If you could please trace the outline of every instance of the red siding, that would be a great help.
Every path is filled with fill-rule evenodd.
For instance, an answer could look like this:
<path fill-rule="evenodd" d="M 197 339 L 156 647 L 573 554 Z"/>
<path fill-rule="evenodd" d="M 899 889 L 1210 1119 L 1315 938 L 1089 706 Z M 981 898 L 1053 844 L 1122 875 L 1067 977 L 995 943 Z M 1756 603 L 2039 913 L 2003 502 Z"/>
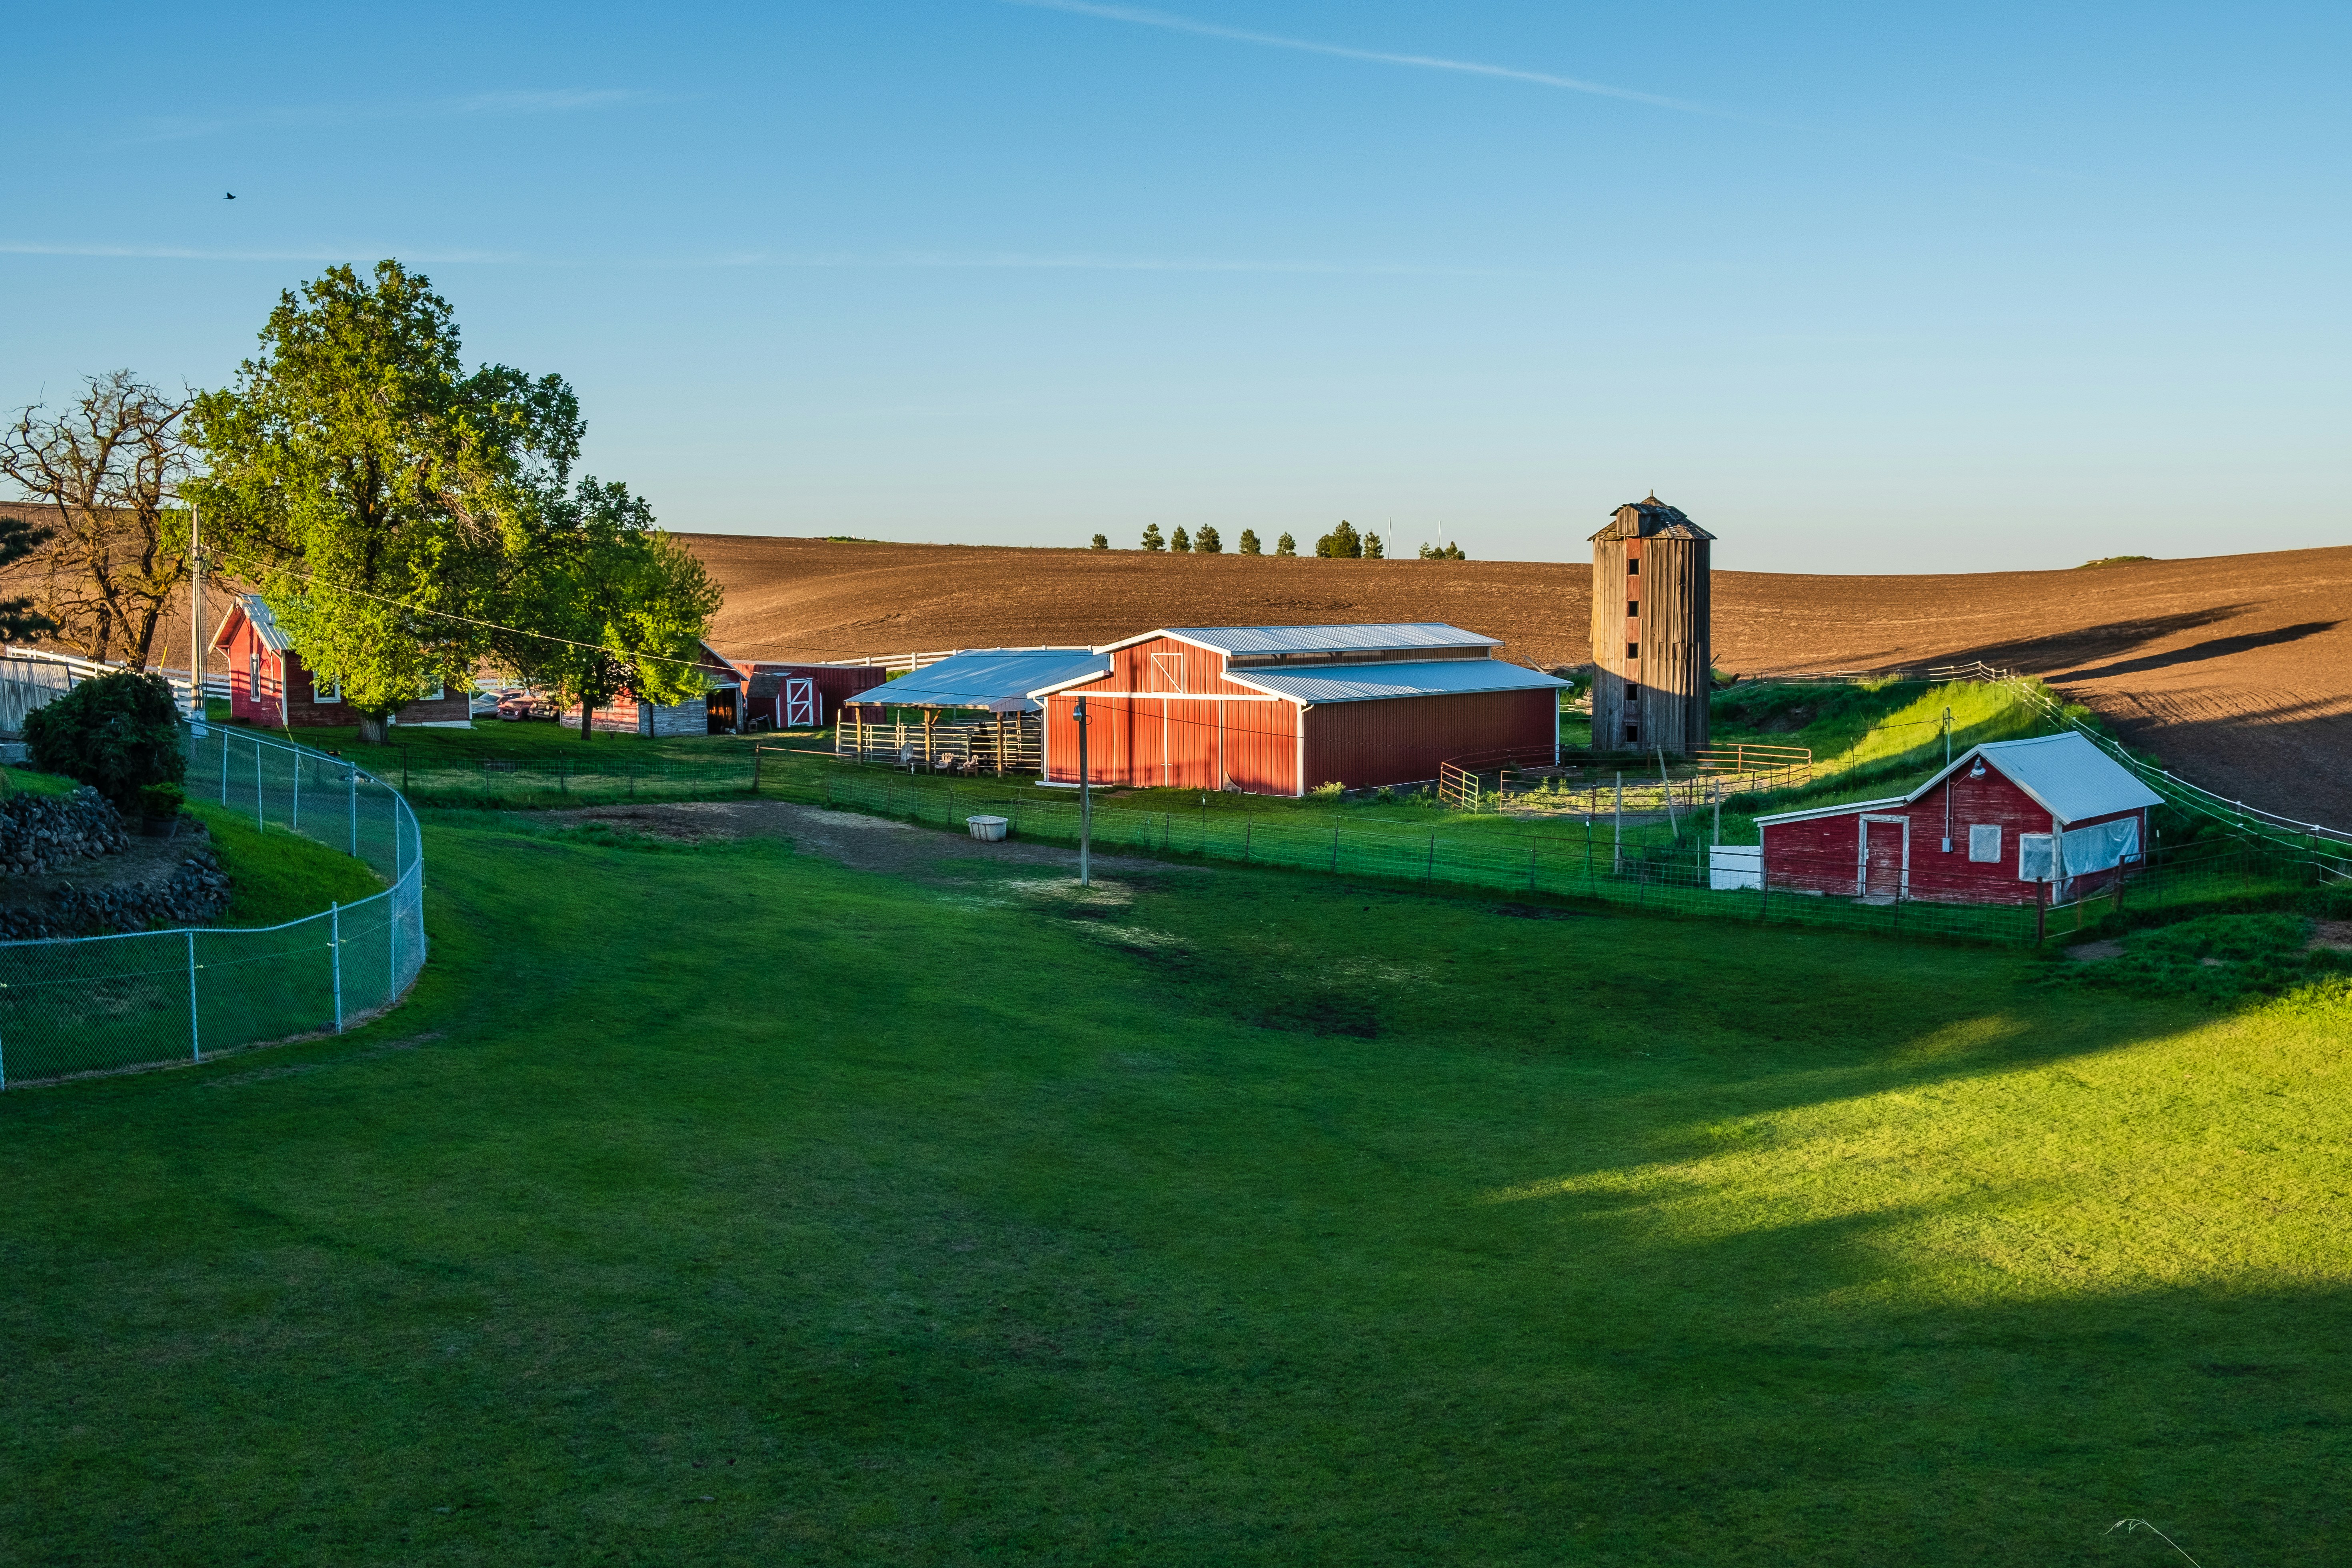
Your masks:
<path fill-rule="evenodd" d="M 1527 763 L 1549 763 L 1554 758 L 1558 727 L 1558 699 L 1553 689 L 1427 697 L 1315 705 L 1305 714 L 1307 780 L 1309 785 L 1336 781 L 1354 788 L 1436 779 L 1442 762 L 1471 754 L 1523 746 Z"/>
<path fill-rule="evenodd" d="M 1076 729 L 1073 712 L 1078 695 L 1087 696 L 1089 718 L 1088 773 L 1095 784 L 1218 790 L 1229 780 L 1244 793 L 1297 795 L 1297 706 L 1234 684 L 1223 675 L 1223 655 L 1164 637 L 1110 652 L 1108 675 L 1047 700 L 1045 720 L 1046 780 L 1078 783 Z"/>
<path fill-rule="evenodd" d="M 2033 902 L 2039 884 L 2018 879 L 2020 835 L 2053 833 L 2053 816 L 1995 768 L 1979 780 L 1958 773 L 1912 804 L 1849 811 L 1792 823 L 1767 825 L 1763 831 L 1765 873 L 1769 888 L 1853 897 L 1858 895 L 1865 826 L 1871 864 L 1870 892 L 1894 891 L 1898 885 L 1913 899 L 1972 902 Z M 1997 825 L 2001 828 L 2000 858 L 1990 863 L 1969 858 L 1969 828 L 1977 825 Z M 2147 826 L 2143 812 L 2130 809 L 2063 825 L 2068 830 L 2138 816 L 2143 853 L 2147 846 Z M 2110 884 L 2116 873 L 2109 869 L 2069 879 L 2068 895 L 2095 891 Z M 1907 866 L 1902 864 L 1903 822 L 1863 822 L 1863 818 L 1898 817 L 1908 824 Z M 1943 851 L 1948 794 L 1952 848 Z"/>
<path fill-rule="evenodd" d="M 1304 714 L 1305 770 L 1301 771 L 1301 710 L 1297 703 L 1253 690 L 1226 677 L 1223 655 L 1162 637 L 1112 651 L 1108 675 L 1046 700 L 1046 779 L 1057 783 L 1077 783 L 1076 700 L 1085 694 L 1090 715 L 1088 775 L 1097 784 L 1216 790 L 1229 782 L 1246 793 L 1292 795 L 1328 780 L 1355 787 L 1433 779 L 1443 760 L 1473 752 L 1524 745 L 1528 761 L 1550 762 L 1555 751 L 1557 700 L 1553 690 L 1411 698 L 1311 706 Z"/>

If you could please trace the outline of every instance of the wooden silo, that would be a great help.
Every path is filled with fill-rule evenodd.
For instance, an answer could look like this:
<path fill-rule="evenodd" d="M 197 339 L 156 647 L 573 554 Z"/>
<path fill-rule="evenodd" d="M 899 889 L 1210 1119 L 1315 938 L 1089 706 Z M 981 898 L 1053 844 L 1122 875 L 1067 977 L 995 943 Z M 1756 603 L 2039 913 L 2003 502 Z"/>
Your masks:
<path fill-rule="evenodd" d="M 1709 619 L 1710 533 L 1653 496 L 1618 508 L 1608 526 L 1593 535 L 1592 660 L 1596 672 L 1592 692 L 1592 746 L 1598 751 L 1640 751 L 1687 756 L 1708 745 L 1711 662 Z"/>

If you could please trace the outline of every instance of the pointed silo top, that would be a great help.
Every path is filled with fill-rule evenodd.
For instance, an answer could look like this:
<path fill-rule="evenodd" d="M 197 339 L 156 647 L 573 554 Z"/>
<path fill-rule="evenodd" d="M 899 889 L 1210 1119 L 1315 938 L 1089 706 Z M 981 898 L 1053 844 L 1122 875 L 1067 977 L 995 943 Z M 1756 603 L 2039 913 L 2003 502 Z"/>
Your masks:
<path fill-rule="evenodd" d="M 1681 510 L 1657 500 L 1654 491 L 1646 500 L 1628 503 L 1615 510 L 1610 524 L 1589 538 L 1593 542 L 1604 540 L 1658 537 L 1711 541 L 1716 536 L 1694 523 Z"/>

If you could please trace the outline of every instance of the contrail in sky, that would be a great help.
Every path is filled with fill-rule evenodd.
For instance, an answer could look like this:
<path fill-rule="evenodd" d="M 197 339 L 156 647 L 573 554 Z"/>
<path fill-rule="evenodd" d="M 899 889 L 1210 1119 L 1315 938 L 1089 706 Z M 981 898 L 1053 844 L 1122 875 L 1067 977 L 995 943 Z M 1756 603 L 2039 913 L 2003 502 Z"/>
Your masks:
<path fill-rule="evenodd" d="M 1003 0 L 1007 4 L 1089 16 L 1225 40 L 1354 60 L 1494 78 L 1620 100 L 1684 112 L 1723 118 L 1741 118 L 1685 100 L 1551 74 L 1445 58 L 1386 52 L 1253 32 L 1144 9 L 1089 3 L 1086 0 Z"/>

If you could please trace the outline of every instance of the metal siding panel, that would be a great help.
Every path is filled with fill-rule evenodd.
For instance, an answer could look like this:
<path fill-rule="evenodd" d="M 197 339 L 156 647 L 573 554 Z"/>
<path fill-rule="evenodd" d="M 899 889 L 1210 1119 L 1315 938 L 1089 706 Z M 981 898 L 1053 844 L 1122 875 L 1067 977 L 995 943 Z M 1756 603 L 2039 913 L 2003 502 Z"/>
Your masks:
<path fill-rule="evenodd" d="M 1307 782 L 1309 786 L 1334 780 L 1352 788 L 1426 781 L 1437 776 L 1440 763 L 1462 755 L 1525 745 L 1529 763 L 1549 763 L 1555 744 L 1557 698 L 1547 689 L 1530 691 L 1416 698 L 1316 707 L 1307 712 Z"/>

